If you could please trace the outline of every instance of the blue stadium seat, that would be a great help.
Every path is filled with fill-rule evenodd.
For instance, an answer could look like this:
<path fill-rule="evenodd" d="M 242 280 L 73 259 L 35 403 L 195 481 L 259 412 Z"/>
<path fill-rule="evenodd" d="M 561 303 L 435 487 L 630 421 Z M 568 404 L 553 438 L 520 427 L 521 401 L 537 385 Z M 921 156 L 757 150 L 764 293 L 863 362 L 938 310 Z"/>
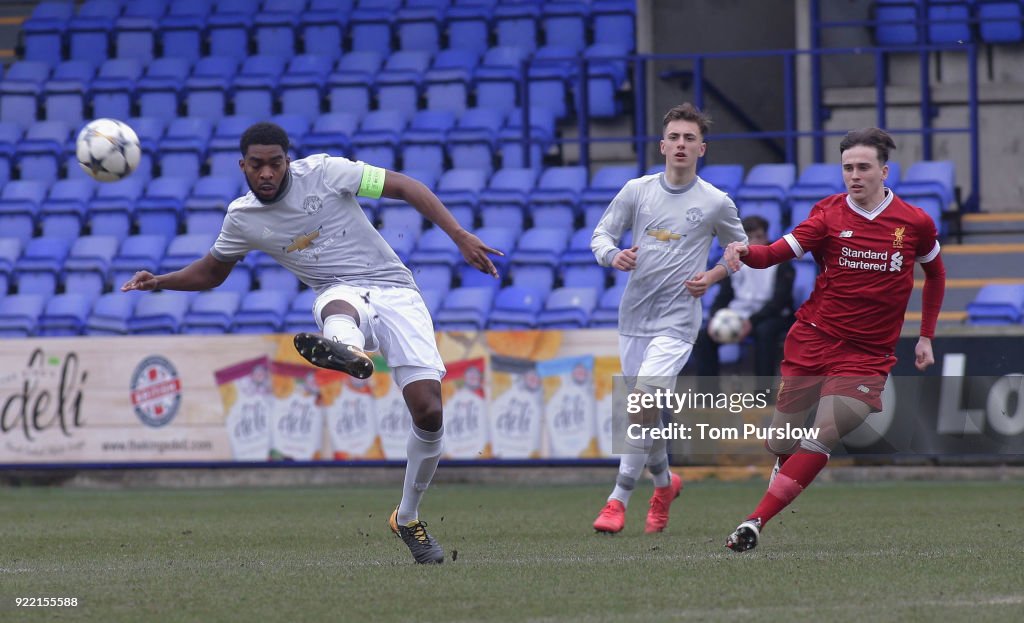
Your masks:
<path fill-rule="evenodd" d="M 399 110 L 376 110 L 367 114 L 363 119 L 359 129 L 352 139 L 353 151 L 355 158 L 382 168 L 393 170 L 397 168 L 397 152 L 401 136 L 407 124 L 407 116 Z"/>
<path fill-rule="evenodd" d="M 65 258 L 68 254 L 71 245 L 71 241 L 61 238 L 36 237 L 27 242 L 21 257 L 16 263 L 13 275 L 17 284 L 17 289 L 20 294 L 38 294 L 50 296 L 56 292 Z"/>
<path fill-rule="evenodd" d="M 0 83 L 0 121 L 16 122 L 22 126 L 29 126 L 37 120 L 37 111 L 43 83 L 50 75 L 51 67 L 48 63 L 41 61 L 25 61 L 15 61 L 7 70 L 4 78 Z"/>
<path fill-rule="evenodd" d="M 169 4 L 167 14 L 160 20 L 158 33 L 162 44 L 163 56 L 184 59 L 191 63 L 197 61 L 202 55 L 202 47 L 205 35 L 206 21 L 211 9 L 212 0 L 177 0 Z"/>
<path fill-rule="evenodd" d="M 213 132 L 208 143 L 208 160 L 210 175 L 222 177 L 237 177 L 239 173 L 238 162 L 240 158 L 239 148 L 241 135 L 249 127 L 259 121 L 258 117 L 243 115 L 229 115 L 221 118 L 217 121 Z"/>
<path fill-rule="evenodd" d="M 1019 0 L 976 0 L 976 10 L 980 37 L 983 42 L 991 44 L 1016 43 L 1024 40 L 1024 7 Z"/>
<path fill-rule="evenodd" d="M 127 319 L 127 328 L 129 333 L 136 335 L 161 335 L 178 333 L 180 327 L 189 308 L 191 299 L 196 293 L 190 293 L 171 291 L 161 291 L 141 296 L 133 311 L 132 316 Z"/>
<path fill-rule="evenodd" d="M 321 111 L 321 102 L 324 98 L 327 78 L 333 67 L 334 63 L 331 57 L 303 54 L 292 58 L 279 84 L 280 91 L 279 98 L 282 112 L 288 114 L 299 114 L 311 120 L 315 120 Z"/>
<path fill-rule="evenodd" d="M 287 61 L 284 57 L 267 54 L 258 54 L 246 58 L 239 72 L 232 82 L 234 113 L 238 115 L 247 115 L 266 118 L 273 114 L 275 98 L 281 77 L 285 70 Z"/>
<path fill-rule="evenodd" d="M 462 256 L 453 240 L 442 230 L 438 227 L 433 227 L 423 232 L 417 243 L 416 248 L 410 255 L 408 260 L 411 265 L 439 264 L 452 268 L 461 260 Z"/>
<path fill-rule="evenodd" d="M 426 289 L 421 288 L 420 293 L 425 306 L 430 316 L 433 317 L 440 307 L 446 292 L 438 290 Z"/>
<path fill-rule="evenodd" d="M 81 237 L 75 240 L 63 266 L 63 283 L 65 291 L 86 295 L 93 299 L 103 292 L 108 280 L 108 272 L 118 248 L 118 238 L 111 236 L 101 236 L 92 235 Z"/>
<path fill-rule="evenodd" d="M 171 240 L 159 265 L 160 273 L 171 272 L 183 268 L 194 261 L 204 257 L 212 247 L 217 234 L 184 234 L 175 237 Z"/>
<path fill-rule="evenodd" d="M 787 163 L 783 164 L 758 164 L 750 169 L 743 183 L 737 191 L 735 198 L 739 201 L 746 200 L 774 200 L 781 206 L 785 206 L 790 187 L 794 184 L 796 177 L 796 168 L 794 164 Z"/>
<path fill-rule="evenodd" d="M 248 55 L 250 34 L 252 30 L 255 11 L 252 0 L 218 0 L 212 13 L 207 16 L 206 29 L 208 40 L 210 56 L 227 56 L 242 62 Z"/>
<path fill-rule="evenodd" d="M 943 214 L 956 207 L 954 203 L 955 195 L 955 180 L 954 165 L 952 161 L 919 161 L 910 166 L 895 192 L 903 200 L 922 209 L 931 216 L 939 232 L 944 234 L 945 226 Z"/>
<path fill-rule="evenodd" d="M 259 11 L 255 13 L 254 24 L 254 35 L 257 54 L 269 54 L 287 57 L 294 56 L 296 48 L 296 31 L 299 25 L 299 15 L 304 7 L 305 2 L 298 3 L 293 0 L 264 0 Z"/>
<path fill-rule="evenodd" d="M 635 50 L 635 23 L 636 3 L 632 0 L 593 0 L 591 4 L 591 18 L 594 43 L 611 43 L 623 45 L 630 51 Z"/>
<path fill-rule="evenodd" d="M 503 272 L 499 268 L 501 278 L 497 279 L 490 275 L 481 272 L 477 269 L 462 262 L 456 269 L 457 278 L 457 282 L 460 287 L 485 287 L 495 291 L 500 288 L 504 276 Z"/>
<path fill-rule="evenodd" d="M 73 125 L 82 124 L 87 99 L 96 69 L 92 62 L 81 60 L 67 60 L 56 65 L 49 79 L 43 84 L 42 93 L 43 104 L 46 111 L 46 119 L 60 121 Z"/>
<path fill-rule="evenodd" d="M 622 113 L 622 105 L 617 95 L 624 86 L 628 77 L 628 66 L 624 58 L 630 53 L 626 45 L 613 43 L 598 43 L 590 46 L 584 51 L 584 56 L 587 60 L 587 81 L 588 112 L 592 118 L 607 119 L 616 117 Z"/>
<path fill-rule="evenodd" d="M 69 20 L 74 15 L 74 4 L 67 2 L 41 2 L 36 5 L 28 19 L 22 23 L 21 28 L 24 45 L 24 59 L 32 61 L 41 61 L 54 65 L 63 59 L 63 41 Z"/>
<path fill-rule="evenodd" d="M 92 304 L 95 298 L 81 293 L 69 293 L 57 294 L 47 301 L 43 313 L 39 316 L 38 335 L 43 336 L 72 336 L 81 334 L 85 326 L 92 308 Z"/>
<path fill-rule="evenodd" d="M 596 306 L 598 298 L 598 290 L 585 287 L 564 287 L 553 290 L 548 297 L 543 310 L 538 314 L 537 321 L 538 328 L 547 329 L 560 329 L 583 328 L 588 325 L 590 315 Z"/>
<path fill-rule="evenodd" d="M 628 181 L 637 177 L 637 168 L 632 165 L 609 165 L 597 170 L 592 177 L 589 184 L 581 193 L 580 202 L 581 208 L 586 215 L 589 210 L 596 214 L 597 220 Z"/>
<path fill-rule="evenodd" d="M 811 163 L 804 168 L 796 182 L 788 191 L 788 197 L 790 201 L 797 199 L 813 199 L 818 200 L 836 193 L 846 192 L 841 166 L 829 163 Z"/>
<path fill-rule="evenodd" d="M 253 271 L 251 267 L 243 261 L 236 263 L 226 279 L 221 285 L 217 287 L 217 291 L 224 291 L 235 292 L 242 295 L 254 288 L 254 280 Z"/>
<path fill-rule="evenodd" d="M 46 298 L 39 294 L 16 294 L 0 298 L 0 337 L 25 337 L 35 335 L 37 331 L 40 317 L 44 309 Z"/>
<path fill-rule="evenodd" d="M 583 50 L 587 44 L 590 15 L 590 3 L 582 1 L 563 0 L 559 2 L 543 3 L 540 23 L 546 42 L 558 42 L 558 45 L 567 47 L 577 51 Z"/>
<path fill-rule="evenodd" d="M 511 285 L 530 288 L 546 296 L 554 289 L 557 272 L 557 267 L 547 265 L 531 264 L 511 264 L 508 275 Z"/>
<path fill-rule="evenodd" d="M 136 58 L 119 58 L 105 61 L 101 66 L 96 78 L 92 84 L 92 105 L 94 111 L 102 111 L 103 115 L 119 119 L 125 119 L 131 116 L 137 81 L 143 76 L 143 64 Z"/>
<path fill-rule="evenodd" d="M 133 117 L 126 120 L 128 124 L 135 132 L 140 142 L 144 160 L 155 155 L 159 146 L 159 141 L 163 135 L 167 124 L 164 118 L 158 117 L 144 116 L 146 117 Z M 143 172 L 148 176 L 152 171 L 143 171 L 143 165 L 140 161 L 140 165 L 132 175 L 136 176 Z M 176 115 L 171 115 L 168 119 L 176 117 Z"/>
<path fill-rule="evenodd" d="M 317 293 L 310 289 L 305 289 L 292 299 L 288 310 L 285 314 L 282 327 L 282 331 L 289 333 L 308 332 L 316 333 L 320 331 L 312 312 Z"/>
<path fill-rule="evenodd" d="M 421 214 L 413 207 L 403 202 L 396 200 L 382 201 L 378 211 L 378 217 L 382 229 L 390 229 L 398 231 L 405 231 L 419 233 L 427 223 Z"/>
<path fill-rule="evenodd" d="M 64 162 L 71 131 L 69 125 L 62 121 L 49 120 L 35 123 L 29 126 L 23 138 L 16 147 L 16 156 L 21 178 L 25 180 L 36 180 L 51 184 L 58 178 L 60 169 Z"/>
<path fill-rule="evenodd" d="M 817 275 L 817 266 L 812 261 L 808 262 L 801 261 L 792 263 L 795 270 L 795 277 L 793 289 L 793 294 L 794 304 L 798 306 L 803 304 L 809 297 L 814 288 L 815 282 Z"/>
<path fill-rule="evenodd" d="M 539 205 L 555 205 L 568 207 L 575 212 L 579 210 L 580 198 L 587 185 L 588 177 L 587 168 L 580 166 L 558 166 L 545 169 L 541 175 L 537 185 L 530 195 L 530 201 L 535 207 Z"/>
<path fill-rule="evenodd" d="M 503 113 L 499 110 L 478 107 L 467 109 L 460 117 L 456 126 L 448 133 L 448 152 L 453 168 L 476 168 L 485 170 L 489 176 L 493 169 L 498 135 L 503 123 Z"/>
<path fill-rule="evenodd" d="M 436 53 L 440 46 L 441 35 L 444 29 L 444 10 L 448 4 L 448 0 L 406 0 L 403 7 L 398 10 L 395 22 L 395 28 L 399 44 L 399 50 L 417 50 Z"/>
<path fill-rule="evenodd" d="M 973 0 L 929 0 L 927 5 L 928 39 L 930 43 L 961 43 L 973 41 L 973 35 L 970 23 Z"/>
<path fill-rule="evenodd" d="M 485 52 L 489 45 L 489 41 L 492 25 L 493 7 L 497 3 L 493 0 L 471 0 L 464 2 L 453 0 L 446 12 L 445 17 L 448 27 L 448 44 L 450 48 L 470 50 L 479 54 Z"/>
<path fill-rule="evenodd" d="M 347 18 L 355 3 L 354 0 L 310 0 L 307 10 L 300 14 L 298 32 L 304 43 L 305 53 L 314 54 L 336 58 L 341 54 L 346 31 Z"/>
<path fill-rule="evenodd" d="M 131 2 L 125 4 L 122 14 L 116 21 L 113 41 L 116 57 L 126 59 L 135 59 L 145 63 L 151 62 L 155 56 L 159 26 L 159 21 L 166 11 L 166 3 L 161 0 L 152 0 L 145 2 Z"/>
<path fill-rule="evenodd" d="M 919 15 L 920 5 L 919 0 L 876 0 L 873 6 L 873 19 L 876 23 L 875 30 L 875 39 L 877 44 L 883 46 L 914 45 L 922 42 L 919 36 L 919 31 L 916 22 L 925 16 Z"/>
<path fill-rule="evenodd" d="M 479 195 L 479 204 L 483 226 L 489 227 L 505 225 L 521 232 L 524 227 L 525 213 L 529 205 L 529 192 L 534 188 L 538 175 L 538 170 L 530 168 L 502 168 L 495 172 L 488 185 Z"/>
<path fill-rule="evenodd" d="M 475 331 L 482 330 L 486 327 L 488 318 L 495 296 L 494 288 L 484 287 L 460 287 L 452 290 L 448 293 L 435 316 L 435 325 L 438 330 L 457 331 L 463 330 Z"/>
<path fill-rule="evenodd" d="M 447 110 L 460 113 L 466 109 L 473 86 L 473 73 L 479 61 L 478 52 L 466 49 L 445 49 L 436 55 L 430 68 L 425 73 L 423 78 L 424 92 L 427 108 L 431 110 Z"/>
<path fill-rule="evenodd" d="M 111 235 L 123 239 L 129 234 L 134 220 L 136 202 L 142 195 L 146 181 L 144 177 L 132 175 L 115 183 L 108 183 L 97 186 L 96 194 L 88 203 L 88 216 L 92 234 Z"/>
<path fill-rule="evenodd" d="M 561 257 L 561 262 L 563 266 L 591 266 L 596 265 L 596 260 L 590 246 L 593 234 L 593 228 L 583 227 L 575 231 L 571 236 L 568 247 Z"/>
<path fill-rule="evenodd" d="M 359 118 L 355 113 L 338 112 L 334 113 L 325 113 L 317 116 L 309 132 L 302 139 L 301 150 L 304 155 L 319 153 L 329 153 L 333 155 L 345 155 L 349 153 L 351 148 L 350 138 L 357 130 L 359 123 Z"/>
<path fill-rule="evenodd" d="M 238 59 L 228 56 L 206 56 L 198 60 L 192 68 L 192 73 L 185 83 L 185 94 L 186 114 L 191 117 L 203 117 L 218 119 L 225 115 L 232 82 L 238 67 Z"/>
<path fill-rule="evenodd" d="M 773 200 L 755 200 L 751 199 L 738 202 L 738 208 L 740 219 L 750 216 L 759 216 L 767 221 L 769 225 L 767 233 L 768 239 L 773 241 L 778 239 L 782 234 L 784 217 L 783 216 L 782 208 L 779 203 Z"/>
<path fill-rule="evenodd" d="M 191 61 L 187 58 L 181 57 L 157 58 L 148 65 L 146 72 L 136 83 L 136 95 L 140 116 L 162 119 L 169 119 L 179 116 L 182 103 L 182 87 L 188 79 L 191 69 Z"/>
<path fill-rule="evenodd" d="M 443 172 L 447 134 L 455 124 L 455 113 L 449 110 L 420 110 L 414 114 L 408 127 L 401 137 L 402 162 L 405 168 L 410 169 L 431 171 L 435 177 Z"/>
<path fill-rule="evenodd" d="M 132 316 L 136 303 L 149 294 L 136 292 L 124 293 L 117 291 L 101 295 L 94 303 L 83 332 L 86 335 L 125 335 L 129 333 L 128 322 Z"/>
<path fill-rule="evenodd" d="M 108 284 L 114 289 L 118 288 L 132 277 L 138 270 L 146 270 L 155 274 L 159 274 L 159 267 L 168 243 L 168 238 L 158 235 L 133 235 L 123 239 L 117 253 L 110 263 Z"/>
<path fill-rule="evenodd" d="M 310 130 L 310 122 L 308 118 L 300 114 L 290 113 L 281 113 L 270 116 L 269 121 L 278 125 L 283 129 L 289 137 L 291 144 L 289 155 L 294 158 L 296 154 L 296 149 L 300 147 L 302 138 Z"/>
<path fill-rule="evenodd" d="M 522 103 L 519 86 L 523 70 L 522 66 L 528 56 L 526 50 L 511 46 L 499 46 L 488 49 L 474 74 L 476 85 L 476 107 L 501 111 L 506 113 Z"/>
<path fill-rule="evenodd" d="M 614 328 L 618 326 L 618 311 L 620 302 L 626 286 L 624 285 L 617 285 L 607 289 L 600 297 L 598 304 L 590 316 L 589 326 L 593 328 Z"/>
<path fill-rule="evenodd" d="M 744 172 L 743 165 L 737 164 L 710 164 L 704 166 L 699 170 L 698 175 L 704 180 L 713 185 L 720 190 L 734 197 L 743 180 Z"/>
<path fill-rule="evenodd" d="M 41 205 L 46 195 L 47 183 L 37 180 L 16 180 L 7 183 L 0 193 L 0 229 L 5 237 L 14 237 L 20 239 L 23 244 L 28 242 L 34 235 Z"/>
<path fill-rule="evenodd" d="M 545 227 L 536 227 L 527 230 L 520 236 L 516 250 L 511 255 L 510 260 L 512 264 L 523 264 L 542 265 L 555 269 L 560 263 L 561 257 L 567 248 L 571 234 L 571 230 Z"/>
<path fill-rule="evenodd" d="M 428 264 L 416 264 L 410 268 L 414 279 L 421 291 L 431 291 L 439 293 L 442 295 L 447 293 L 451 288 L 451 280 L 452 272 L 450 266 L 443 264 Z"/>
<path fill-rule="evenodd" d="M 334 71 L 327 77 L 327 92 L 330 111 L 337 113 L 344 112 L 363 116 L 369 111 L 373 100 L 373 85 L 375 77 L 384 61 L 381 53 L 370 51 L 352 51 L 339 58 Z"/>
<path fill-rule="evenodd" d="M 475 235 L 488 246 L 502 252 L 503 256 L 491 256 L 492 262 L 498 270 L 500 275 L 505 272 L 510 260 L 510 255 L 515 248 L 521 231 L 504 225 L 490 226 L 485 225 L 475 230 Z M 488 275 L 488 279 L 494 280 Z"/>
<path fill-rule="evenodd" d="M 8 292 L 14 268 L 24 246 L 24 242 L 17 237 L 0 237 L 0 297 Z"/>
<path fill-rule="evenodd" d="M 193 178 L 168 175 L 153 179 L 147 186 L 144 196 L 139 199 L 136 205 L 135 218 L 139 234 L 161 234 L 169 237 L 177 234 L 184 211 L 184 203 L 190 192 L 193 184 Z"/>
<path fill-rule="evenodd" d="M 544 296 L 534 289 L 515 286 L 509 286 L 499 291 L 493 305 L 488 321 L 488 328 L 494 330 L 504 330 L 531 329 L 536 327 L 537 315 L 540 311 L 544 303 Z"/>
<path fill-rule="evenodd" d="M 608 278 L 608 269 L 594 263 L 589 265 L 571 265 L 567 266 L 563 265 L 561 276 L 564 287 L 581 287 L 594 289 L 596 291 L 604 291 Z"/>
<path fill-rule="evenodd" d="M 523 108 L 514 108 L 509 111 L 505 125 L 499 133 L 499 148 L 503 167 L 519 168 L 528 166 L 538 170 L 543 167 L 543 157 L 547 152 L 556 136 L 556 119 L 551 109 L 544 106 L 529 106 L 529 150 L 530 162 L 526 160 L 527 150 L 523 142 Z"/>
<path fill-rule="evenodd" d="M 80 235 L 86 221 L 89 201 L 93 196 L 98 185 L 93 179 L 62 179 L 54 183 L 41 207 L 40 213 L 43 235 L 57 237 L 76 238 Z"/>
<path fill-rule="evenodd" d="M 232 327 L 232 333 L 270 333 L 280 331 L 285 314 L 288 310 L 290 299 L 294 296 L 294 292 L 260 289 L 251 291 L 243 297 L 239 308 L 235 315 Z"/>
<path fill-rule="evenodd" d="M 526 2 L 511 4 L 499 4 L 494 8 L 493 19 L 497 42 L 501 46 L 519 47 L 531 53 L 538 48 L 538 25 L 541 15 L 541 10 L 538 4 Z"/>
<path fill-rule="evenodd" d="M 361 51 L 372 51 L 386 57 L 392 53 L 392 23 L 394 14 L 401 4 L 401 0 L 361 0 L 353 11 L 349 12 L 349 35 L 351 42 L 351 49 Z"/>
<path fill-rule="evenodd" d="M 180 333 L 185 334 L 220 334 L 229 333 L 233 321 L 240 304 L 242 294 L 235 291 L 213 290 L 201 292 L 193 298 L 180 326 Z"/>
<path fill-rule="evenodd" d="M 159 144 L 159 159 L 161 175 L 197 179 L 206 160 L 209 140 L 212 134 L 213 124 L 210 119 L 200 117 L 198 118 L 179 118 L 172 120 Z"/>
<path fill-rule="evenodd" d="M 109 52 L 110 44 L 110 35 L 114 30 L 115 21 L 122 9 L 120 3 L 112 0 L 89 0 L 80 6 L 77 13 L 68 21 L 68 58 L 89 61 L 97 66 L 111 56 Z"/>
<path fill-rule="evenodd" d="M 1020 324 L 1024 318 L 1024 285 L 989 284 L 982 287 L 973 300 L 967 305 L 968 323 L 975 325 Z"/>
<path fill-rule="evenodd" d="M 809 199 L 796 198 L 792 200 L 790 212 L 790 225 L 787 229 L 787 233 L 802 222 L 807 219 L 813 207 L 818 200 L 817 198 Z M 809 254 L 804 256 L 804 259 L 810 259 Z"/>
<path fill-rule="evenodd" d="M 570 47 L 562 45 L 560 41 L 558 45 L 547 45 L 540 48 L 532 57 L 528 72 L 529 97 L 531 106 L 549 108 L 556 119 L 560 120 L 568 116 L 569 96 L 569 86 L 575 84 L 579 52 Z"/>
<path fill-rule="evenodd" d="M 219 232 L 229 204 L 240 195 L 238 177 L 205 176 L 198 179 L 184 203 L 185 233 L 215 233 Z"/>
<path fill-rule="evenodd" d="M 299 279 L 290 271 L 264 255 L 253 272 L 255 279 L 258 283 L 261 290 L 272 290 L 293 295 L 298 292 L 301 286 Z"/>
<path fill-rule="evenodd" d="M 12 121 L 0 121 L 0 184 L 6 184 L 11 178 L 16 146 L 23 136 L 23 132 L 20 124 Z"/>
<path fill-rule="evenodd" d="M 410 118 L 418 108 L 423 76 L 430 65 L 431 56 L 429 52 L 417 51 L 399 51 L 391 54 L 387 59 L 385 65 L 375 78 L 375 88 L 378 107 L 383 110 L 397 110 L 402 112 Z"/>
<path fill-rule="evenodd" d="M 441 201 L 450 209 L 457 206 L 467 206 L 475 211 L 480 193 L 486 185 L 489 176 L 488 171 L 481 169 L 474 169 L 453 168 L 444 172 L 439 179 L 435 192 Z"/>

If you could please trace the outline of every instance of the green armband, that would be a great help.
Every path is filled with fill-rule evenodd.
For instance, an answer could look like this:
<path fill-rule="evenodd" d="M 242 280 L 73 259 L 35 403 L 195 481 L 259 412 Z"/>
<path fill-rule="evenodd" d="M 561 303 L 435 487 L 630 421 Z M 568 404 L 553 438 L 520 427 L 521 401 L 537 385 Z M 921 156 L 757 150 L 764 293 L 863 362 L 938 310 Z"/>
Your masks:
<path fill-rule="evenodd" d="M 359 196 L 377 199 L 381 197 L 384 185 L 385 175 L 385 169 L 368 165 L 364 165 L 362 176 L 357 194 Z"/>

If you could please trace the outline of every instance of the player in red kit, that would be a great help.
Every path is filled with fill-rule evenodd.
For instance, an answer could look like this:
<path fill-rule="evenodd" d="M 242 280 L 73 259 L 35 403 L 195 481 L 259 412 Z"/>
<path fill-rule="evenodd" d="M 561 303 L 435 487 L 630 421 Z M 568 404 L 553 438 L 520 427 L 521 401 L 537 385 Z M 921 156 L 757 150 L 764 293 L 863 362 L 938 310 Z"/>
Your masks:
<path fill-rule="evenodd" d="M 934 362 L 931 343 L 944 293 L 945 276 L 935 224 L 925 212 L 901 200 L 883 184 L 888 174 L 888 153 L 896 147 L 890 135 L 877 127 L 849 132 L 840 144 L 846 193 L 833 195 L 816 203 L 807 219 L 771 245 L 751 246 L 735 242 L 728 245 L 724 260 L 735 271 L 741 263 L 761 269 L 811 252 L 820 270 L 812 294 L 796 313 L 797 320 L 785 340 L 781 382 L 772 427 L 804 426 L 811 409 L 818 404 L 813 427 L 819 429 L 818 439 L 770 439 L 765 445 L 778 457 L 768 489 L 755 510 L 730 534 L 725 545 L 737 552 L 756 548 L 762 527 L 814 481 L 842 437 L 859 426 L 871 412 L 881 410 L 881 391 L 896 360 L 894 353 L 914 281 L 914 262 L 921 264 L 925 274 L 920 337 L 915 349 L 915 366 L 922 371 Z"/>

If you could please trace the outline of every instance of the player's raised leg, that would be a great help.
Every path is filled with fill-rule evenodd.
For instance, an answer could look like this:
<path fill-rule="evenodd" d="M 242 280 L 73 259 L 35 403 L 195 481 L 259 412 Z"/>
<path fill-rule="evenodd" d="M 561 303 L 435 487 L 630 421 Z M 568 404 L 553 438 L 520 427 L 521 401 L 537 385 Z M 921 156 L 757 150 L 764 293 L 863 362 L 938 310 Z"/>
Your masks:
<path fill-rule="evenodd" d="M 299 333 L 294 338 L 294 345 L 299 354 L 316 366 L 340 371 L 362 380 L 371 376 L 374 370 L 372 360 L 365 353 L 369 331 L 367 314 L 350 301 L 356 298 L 347 286 L 338 286 L 322 293 L 315 306 L 315 313 L 323 329 L 322 336 L 311 333 Z M 347 296 L 349 300 L 334 297 Z"/>

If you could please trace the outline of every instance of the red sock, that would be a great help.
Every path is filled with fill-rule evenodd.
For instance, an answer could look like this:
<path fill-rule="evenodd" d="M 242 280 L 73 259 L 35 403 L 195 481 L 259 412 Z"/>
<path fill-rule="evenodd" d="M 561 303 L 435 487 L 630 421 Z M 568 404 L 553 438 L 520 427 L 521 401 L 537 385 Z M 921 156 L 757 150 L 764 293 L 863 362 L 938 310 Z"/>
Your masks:
<path fill-rule="evenodd" d="M 816 452 L 799 452 L 789 456 L 755 510 L 747 519 L 760 518 L 762 526 L 789 504 L 810 484 L 827 463 L 829 457 L 825 454 Z"/>

